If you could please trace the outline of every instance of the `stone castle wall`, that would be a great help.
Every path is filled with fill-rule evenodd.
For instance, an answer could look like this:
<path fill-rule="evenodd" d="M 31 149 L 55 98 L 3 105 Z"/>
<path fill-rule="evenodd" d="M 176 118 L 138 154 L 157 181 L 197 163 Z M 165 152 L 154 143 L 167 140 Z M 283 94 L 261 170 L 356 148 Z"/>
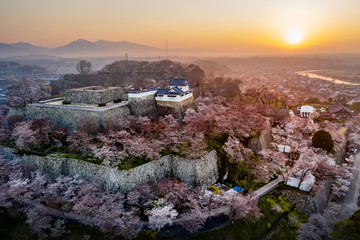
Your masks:
<path fill-rule="evenodd" d="M 124 193 L 130 192 L 133 189 L 138 187 L 143 184 L 149 183 L 158 182 L 166 178 L 179 179 L 188 184 L 205 188 L 216 182 L 218 177 L 217 164 L 217 156 L 214 150 L 198 160 L 190 160 L 171 155 L 165 156 L 159 159 L 142 165 L 127 171 L 118 170 L 114 168 L 98 165 L 80 160 L 68 158 L 58 158 L 35 156 L 24 156 L 25 161 L 32 165 L 44 173 L 48 174 L 51 178 L 55 178 L 61 175 L 73 176 L 78 175 L 84 180 L 100 182 L 106 189 L 113 191 L 120 191 Z M 7 158 L 10 158 L 9 153 L 14 155 L 10 148 L 0 147 L 0 154 Z"/>
<path fill-rule="evenodd" d="M 66 95 L 65 100 L 74 103 L 94 104 L 105 103 L 111 102 L 116 99 L 122 99 L 124 92 L 122 88 L 120 87 L 113 87 L 105 88 L 98 86 L 90 86 L 92 87 L 87 87 L 74 89 L 70 89 L 66 91 Z"/>
<path fill-rule="evenodd" d="M 330 182 L 326 180 L 323 184 L 319 190 L 315 195 L 302 191 L 290 188 L 287 188 L 280 190 L 283 195 L 301 212 L 305 214 L 309 215 L 321 212 L 327 207 L 328 201 L 331 195 Z"/>
<path fill-rule="evenodd" d="M 60 126 L 68 127 L 72 129 L 79 127 L 81 123 L 80 119 L 83 118 L 91 119 L 100 126 L 105 127 L 115 118 L 121 118 L 125 119 L 130 115 L 130 111 L 126 103 L 120 103 L 109 106 L 88 108 L 84 107 L 56 105 L 44 104 L 39 103 L 27 105 L 25 115 L 26 119 L 32 119 L 47 118 L 52 122 Z"/>
<path fill-rule="evenodd" d="M 157 101 L 157 103 L 159 106 L 170 107 L 177 107 L 186 105 L 193 102 L 195 98 L 191 97 L 185 100 L 180 102 L 166 101 Z"/>
<path fill-rule="evenodd" d="M 343 160 L 344 160 L 346 153 L 346 143 L 345 143 L 343 144 L 338 147 L 338 151 L 336 151 L 335 155 L 334 153 L 334 158 L 337 165 L 341 165 Z"/>
<path fill-rule="evenodd" d="M 263 131 L 259 137 L 255 137 L 251 138 L 249 142 L 249 146 L 254 152 L 259 153 L 261 150 L 269 148 L 272 139 L 271 134 L 271 130 L 265 132 L 264 133 Z"/>
<path fill-rule="evenodd" d="M 129 102 L 129 106 L 131 115 L 137 116 L 149 116 L 147 117 L 152 118 L 156 117 L 156 103 L 154 95 L 149 95 L 151 96 L 148 96 L 136 99 L 131 99 Z"/>

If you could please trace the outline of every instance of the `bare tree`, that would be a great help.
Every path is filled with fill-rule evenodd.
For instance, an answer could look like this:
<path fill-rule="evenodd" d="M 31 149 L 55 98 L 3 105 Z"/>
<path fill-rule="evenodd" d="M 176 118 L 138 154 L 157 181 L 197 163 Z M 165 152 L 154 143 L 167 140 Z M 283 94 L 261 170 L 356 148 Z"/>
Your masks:
<path fill-rule="evenodd" d="M 87 74 L 91 73 L 92 69 L 91 62 L 89 62 L 85 60 L 81 60 L 76 66 L 77 69 L 80 74 Z"/>

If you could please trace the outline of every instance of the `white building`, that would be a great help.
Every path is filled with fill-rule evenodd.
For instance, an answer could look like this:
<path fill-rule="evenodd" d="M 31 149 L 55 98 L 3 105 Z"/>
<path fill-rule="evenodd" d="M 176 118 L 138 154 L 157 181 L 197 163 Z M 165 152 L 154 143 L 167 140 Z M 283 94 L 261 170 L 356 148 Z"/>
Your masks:
<path fill-rule="evenodd" d="M 157 91 L 157 89 L 150 89 L 152 90 L 135 91 L 130 91 L 128 94 L 128 101 L 137 101 L 139 99 L 148 98 L 146 97 L 153 96 Z"/>
<path fill-rule="evenodd" d="M 170 89 L 174 88 L 176 87 L 185 92 L 189 91 L 190 89 L 189 84 L 186 79 L 182 78 L 174 78 L 170 84 L 169 85 Z"/>
<path fill-rule="evenodd" d="M 308 105 L 303 105 L 305 106 L 301 106 L 300 111 L 300 117 L 310 117 L 310 115 L 314 112 L 314 108 L 313 107 Z"/>
<path fill-rule="evenodd" d="M 309 192 L 314 184 L 315 184 L 315 177 L 310 173 L 308 173 L 305 177 L 301 183 L 300 178 L 296 177 L 288 177 L 285 183 L 286 185 L 291 186 L 297 188 L 298 188 L 301 190 Z"/>
<path fill-rule="evenodd" d="M 193 98 L 193 94 L 192 90 L 189 86 L 189 84 L 186 79 L 180 78 L 174 78 L 170 84 L 170 88 L 168 89 L 158 89 L 155 95 L 155 99 L 159 104 L 174 103 L 181 103 L 188 99 Z"/>
<path fill-rule="evenodd" d="M 279 144 L 278 146 L 277 144 L 278 150 L 279 152 L 290 153 L 291 151 L 291 147 L 286 145 L 283 145 Z"/>
<path fill-rule="evenodd" d="M 295 114 L 294 113 L 290 108 L 289 113 L 290 117 L 293 118 L 295 117 Z"/>

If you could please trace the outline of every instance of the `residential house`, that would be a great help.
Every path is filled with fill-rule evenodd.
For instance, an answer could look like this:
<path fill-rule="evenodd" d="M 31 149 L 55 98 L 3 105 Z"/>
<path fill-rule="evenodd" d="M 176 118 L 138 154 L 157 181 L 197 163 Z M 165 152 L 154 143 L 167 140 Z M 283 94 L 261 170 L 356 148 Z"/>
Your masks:
<path fill-rule="evenodd" d="M 300 111 L 300 117 L 310 117 L 311 114 L 314 113 L 315 110 L 314 107 L 307 105 L 303 105 L 305 106 L 301 106 Z"/>
<path fill-rule="evenodd" d="M 341 104 L 336 104 L 329 107 L 328 106 L 328 111 L 330 115 L 330 116 L 335 117 L 340 117 L 344 118 L 348 117 L 352 117 L 356 115 L 353 111 Z"/>

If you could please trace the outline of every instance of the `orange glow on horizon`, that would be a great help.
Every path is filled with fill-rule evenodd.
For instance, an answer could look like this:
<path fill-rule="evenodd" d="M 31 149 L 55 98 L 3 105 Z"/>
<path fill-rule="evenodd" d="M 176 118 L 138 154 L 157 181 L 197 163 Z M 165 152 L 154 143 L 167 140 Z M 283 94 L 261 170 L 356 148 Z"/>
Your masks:
<path fill-rule="evenodd" d="M 170 49 L 181 48 L 185 49 L 204 48 L 215 49 L 245 53 L 284 53 L 288 51 L 307 52 L 338 52 L 343 51 L 360 52 L 360 18 L 358 14 L 360 7 L 360 1 L 354 0 L 333 1 L 323 0 L 313 1 L 309 0 L 299 1 L 276 0 L 270 1 L 255 0 L 251 2 L 246 1 L 230 0 L 222 2 L 216 0 L 182 1 L 166 1 L 162 0 L 142 1 L 107 0 L 106 1 L 84 0 L 73 1 L 69 0 L 57 1 L 35 0 L 30 1 L 26 0 L 1 0 L 0 8 L 0 41 L 5 43 L 26 42 L 36 45 L 51 47 L 56 47 L 67 44 L 79 38 L 95 41 L 102 39 L 110 41 L 127 41 L 165 49 L 165 39 L 168 39 Z M 287 39 L 285 34 L 294 29 L 300 31 L 303 36 L 293 36 Z"/>

